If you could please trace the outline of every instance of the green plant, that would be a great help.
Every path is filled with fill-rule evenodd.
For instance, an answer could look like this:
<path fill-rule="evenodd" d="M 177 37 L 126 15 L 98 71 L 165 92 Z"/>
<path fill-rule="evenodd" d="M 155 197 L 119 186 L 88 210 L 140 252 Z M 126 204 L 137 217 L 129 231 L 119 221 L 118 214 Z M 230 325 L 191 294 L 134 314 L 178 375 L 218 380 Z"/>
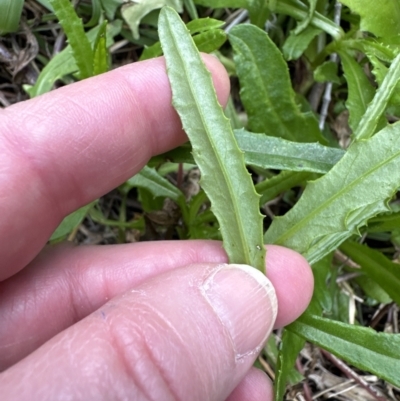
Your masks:
<path fill-rule="evenodd" d="M 46 60 L 35 85 L 25 87 L 31 97 L 46 92 L 60 79 L 67 83 L 106 71 L 109 67 L 110 47 L 118 39 L 139 47 L 138 58 L 145 59 L 165 54 L 175 107 L 181 118 L 191 143 L 152 159 L 146 168 L 118 189 L 122 205 L 116 218 L 107 218 L 99 204 L 88 205 L 67 218 L 53 236 L 53 240 L 63 238 L 81 223 L 85 217 L 117 230 L 120 241 L 126 240 L 126 230 L 135 229 L 144 233 L 153 214 L 165 209 L 165 202 L 172 201 L 179 215 L 171 225 L 155 223 L 155 230 L 179 238 L 221 238 L 231 262 L 249 264 L 259 269 L 264 269 L 264 242 L 287 246 L 303 254 L 312 265 L 316 277 L 314 297 L 306 313 L 282 332 L 279 351 L 271 341 L 263 352 L 275 371 L 275 392 L 277 400 L 283 399 L 287 383 L 301 380 L 293 365 L 306 340 L 327 350 L 360 369 L 372 372 L 396 386 L 400 386 L 398 371 L 400 366 L 399 335 L 368 328 L 360 305 L 349 319 L 349 299 L 335 279 L 340 274 L 354 274 L 349 290 L 371 305 L 392 302 L 399 304 L 400 274 L 396 259 L 400 243 L 400 215 L 397 193 L 400 183 L 400 107 L 399 87 L 400 71 L 400 6 L 396 0 L 385 1 L 385 7 L 377 7 L 375 3 L 356 0 L 344 0 L 342 10 L 338 2 L 326 0 L 209 0 L 149 2 L 146 7 L 115 0 L 89 1 L 75 9 L 68 0 L 40 1 L 51 10 L 50 19 L 59 21 L 68 37 L 68 46 L 50 60 Z M 216 99 L 209 75 L 201 61 L 197 50 L 213 53 L 224 63 L 240 96 L 234 93 L 224 114 Z M 201 188 L 190 194 L 184 191 L 182 181 L 196 165 L 201 171 Z M 133 191 L 141 202 L 143 213 L 128 218 L 124 209 Z M 249 16 L 250 24 L 224 21 L 226 8 L 244 8 L 238 16 Z M 340 132 L 352 130 L 352 136 L 346 139 Z M 186 27 L 174 10 L 182 12 Z M 263 221 L 259 209 L 269 214 Z M 343 262 L 343 254 L 354 263 Z M 170 182 L 172 173 L 177 185 Z M 272 200 L 276 204 L 265 207 Z"/>

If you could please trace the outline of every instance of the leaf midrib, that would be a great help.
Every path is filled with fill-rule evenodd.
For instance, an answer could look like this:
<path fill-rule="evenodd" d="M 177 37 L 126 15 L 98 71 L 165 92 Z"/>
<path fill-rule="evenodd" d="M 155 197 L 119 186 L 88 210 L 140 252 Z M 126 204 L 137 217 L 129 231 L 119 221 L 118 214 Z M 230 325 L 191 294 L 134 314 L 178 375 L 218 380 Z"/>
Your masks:
<path fill-rule="evenodd" d="M 237 207 L 237 202 L 235 202 L 231 199 L 236 199 L 235 193 L 231 188 L 229 176 L 226 175 L 224 167 L 222 169 L 223 163 L 219 156 L 219 152 L 212 152 L 224 177 L 224 183 L 226 186 L 230 195 L 229 200 L 232 205 L 235 212 L 234 215 L 234 220 L 236 223 L 239 234 L 241 240 L 240 242 L 242 246 L 242 251 L 241 253 L 245 260 L 247 264 L 251 265 L 251 262 L 248 258 L 249 253 L 247 252 L 246 245 L 247 241 L 244 239 L 246 238 L 244 234 L 242 225 L 238 217 L 242 215 Z M 212 136 L 209 135 L 207 125 L 205 124 L 205 120 L 200 107 L 198 107 L 198 103 L 199 104 L 195 95 L 195 92 L 192 87 L 191 80 L 187 79 L 188 75 L 188 71 L 179 48 L 173 31 L 171 28 L 171 23 L 167 17 L 169 31 L 180 59 L 181 63 L 185 72 L 185 76 L 190 88 L 191 95 L 195 102 L 197 111 L 201 119 L 204 128 L 206 132 L 206 136 L 209 143 L 212 148 L 215 149 L 217 148 L 212 140 Z"/>
<path fill-rule="evenodd" d="M 400 150 L 391 157 L 376 165 L 372 168 L 368 170 L 366 174 L 362 176 L 359 175 L 353 182 L 348 185 L 344 187 L 333 196 L 329 198 L 321 204 L 315 209 L 313 213 L 309 213 L 306 217 L 302 219 L 297 223 L 295 224 L 289 229 L 280 237 L 274 242 L 277 244 L 282 244 L 287 238 L 291 236 L 293 232 L 297 231 L 299 226 L 304 225 L 314 218 L 319 214 L 321 210 L 325 209 L 326 204 L 332 203 L 338 198 L 343 195 L 344 192 L 350 192 L 359 182 L 372 174 L 386 164 L 390 163 L 394 159 L 400 155 Z M 323 178 L 327 177 L 326 174 Z"/>

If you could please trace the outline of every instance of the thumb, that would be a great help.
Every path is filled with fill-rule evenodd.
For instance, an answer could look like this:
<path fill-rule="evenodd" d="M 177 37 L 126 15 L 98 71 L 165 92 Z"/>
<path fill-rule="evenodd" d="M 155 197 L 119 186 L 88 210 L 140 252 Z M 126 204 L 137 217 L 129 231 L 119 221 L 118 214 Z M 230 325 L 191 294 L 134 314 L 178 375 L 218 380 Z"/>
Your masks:
<path fill-rule="evenodd" d="M 30 399 L 52 400 L 57 399 L 94 400 L 126 399 L 139 400 L 223 400 L 233 391 L 249 370 L 273 327 L 277 312 L 277 300 L 271 283 L 262 273 L 248 266 L 222 264 L 218 265 L 202 264 L 173 270 L 158 276 L 107 303 L 96 312 L 58 335 L 2 375 L 0 385 L 7 395 L 4 399 Z"/>

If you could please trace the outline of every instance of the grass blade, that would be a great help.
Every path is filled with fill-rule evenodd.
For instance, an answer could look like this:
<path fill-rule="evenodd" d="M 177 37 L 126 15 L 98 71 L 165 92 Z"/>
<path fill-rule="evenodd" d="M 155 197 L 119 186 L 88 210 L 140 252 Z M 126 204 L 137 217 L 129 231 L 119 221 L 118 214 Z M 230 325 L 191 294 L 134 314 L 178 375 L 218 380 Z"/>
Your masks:
<path fill-rule="evenodd" d="M 235 58 L 236 69 L 241 85 L 240 95 L 249 118 L 248 127 L 251 132 L 263 132 L 270 136 L 274 136 L 294 141 L 305 142 L 324 141 L 319 129 L 317 121 L 312 115 L 301 113 L 298 106 L 295 102 L 295 94 L 292 88 L 288 68 L 279 50 L 269 37 L 267 33 L 253 25 L 240 25 L 233 28 L 229 34 L 229 39 L 235 51 Z"/>
<path fill-rule="evenodd" d="M 78 17 L 70 0 L 50 0 L 50 3 L 66 35 L 74 57 L 79 70 L 79 76 L 81 80 L 92 76 L 93 72 L 93 51 L 89 41 L 85 33 L 82 20 Z"/>
<path fill-rule="evenodd" d="M 166 7 L 161 10 L 159 21 L 159 33 L 165 57 L 173 95 L 173 104 L 181 118 L 183 126 L 191 141 L 193 148 L 193 155 L 202 175 L 201 183 L 211 202 L 213 211 L 219 222 L 225 248 L 231 263 L 241 263 L 251 265 L 262 271 L 265 269 L 265 251 L 262 241 L 262 217 L 259 211 L 259 197 L 256 193 L 250 176 L 246 170 L 242 153 L 238 147 L 229 122 L 218 102 L 209 72 L 205 67 L 188 31 L 178 15 L 173 9 Z"/>
<path fill-rule="evenodd" d="M 400 336 L 396 334 L 378 333 L 371 329 L 363 327 L 346 324 L 338 321 L 335 321 L 309 314 L 303 314 L 299 319 L 287 327 L 288 330 L 321 347 L 357 367 L 375 374 L 388 381 L 396 386 L 400 386 Z"/>
<path fill-rule="evenodd" d="M 400 124 L 396 123 L 384 129 L 368 140 L 359 141 L 352 144 L 341 160 L 325 175 L 316 181 L 309 183 L 299 201 L 285 216 L 276 218 L 264 237 L 266 242 L 287 246 L 303 254 L 310 263 L 314 263 L 339 245 L 350 236 L 358 232 L 358 228 L 366 223 L 368 219 L 388 210 L 386 202 L 394 193 L 400 185 Z"/>
<path fill-rule="evenodd" d="M 267 169 L 271 169 L 295 171 L 307 171 L 325 174 L 340 160 L 345 153 L 342 149 L 324 146 L 318 143 L 300 143 L 289 141 L 283 139 L 260 134 L 256 134 L 243 130 L 235 130 L 235 135 L 240 149 L 245 152 L 245 163 L 251 165 Z"/>

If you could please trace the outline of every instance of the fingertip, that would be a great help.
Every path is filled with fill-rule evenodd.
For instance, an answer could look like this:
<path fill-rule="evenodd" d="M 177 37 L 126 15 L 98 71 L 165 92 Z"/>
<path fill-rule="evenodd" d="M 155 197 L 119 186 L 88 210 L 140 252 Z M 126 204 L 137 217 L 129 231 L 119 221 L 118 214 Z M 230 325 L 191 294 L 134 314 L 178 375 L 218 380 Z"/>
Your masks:
<path fill-rule="evenodd" d="M 249 371 L 243 380 L 239 384 L 231 394 L 226 401 L 273 401 L 273 389 L 272 384 L 270 380 L 266 374 L 262 371 L 253 367 Z"/>
<path fill-rule="evenodd" d="M 304 311 L 307 307 L 312 297 L 314 282 L 313 276 L 311 268 L 305 258 L 298 253 L 287 248 L 275 245 L 267 245 L 267 274 L 274 286 L 278 300 L 278 315 L 275 323 L 275 327 L 281 327 L 286 325 L 297 319 Z"/>

